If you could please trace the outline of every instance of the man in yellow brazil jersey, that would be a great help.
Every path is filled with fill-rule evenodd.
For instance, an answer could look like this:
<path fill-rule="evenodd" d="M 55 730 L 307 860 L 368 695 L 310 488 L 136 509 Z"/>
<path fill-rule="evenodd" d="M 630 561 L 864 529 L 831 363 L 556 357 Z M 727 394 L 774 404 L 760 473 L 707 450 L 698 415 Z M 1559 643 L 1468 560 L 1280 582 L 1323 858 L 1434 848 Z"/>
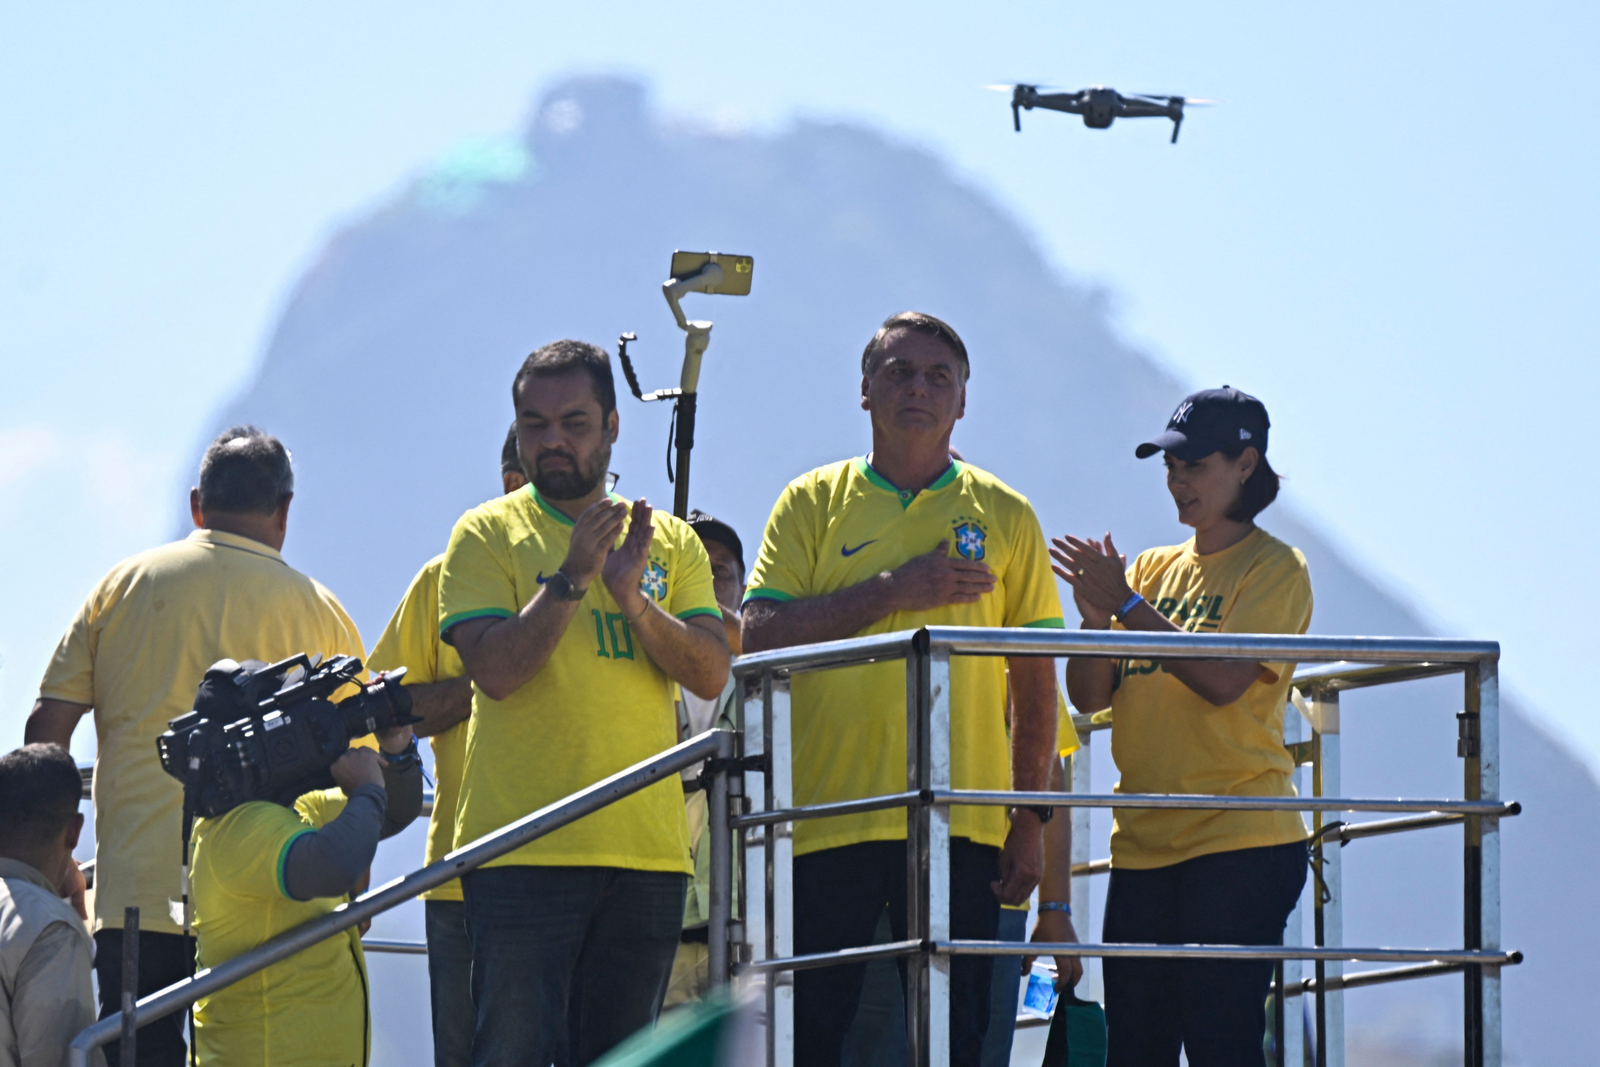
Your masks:
<path fill-rule="evenodd" d="M 219 435 L 206 450 L 190 501 L 195 530 L 186 539 L 141 553 L 117 565 L 91 592 L 57 647 L 26 725 L 25 741 L 69 746 L 73 730 L 92 708 L 98 741 L 94 786 L 96 967 L 102 1016 L 120 1010 L 122 979 L 121 929 L 126 906 L 140 907 L 139 990 L 148 993 L 190 976 L 192 955 L 170 910 L 181 900 L 181 784 L 161 770 L 155 743 L 171 719 L 190 710 L 207 667 L 224 658 L 275 662 L 299 653 L 365 656 L 358 630 L 332 592 L 287 565 L 281 555 L 294 484 L 289 452 L 277 439 L 252 427 L 235 427 Z M 183 1067 L 183 1013 L 175 1013 L 140 1028 L 138 1067 Z M 120 1063 L 117 1047 L 106 1049 L 111 1067 Z"/>
<path fill-rule="evenodd" d="M 428 830 L 424 864 L 441 860 L 453 847 L 456 803 L 459 793 L 473 689 L 454 648 L 439 639 L 439 577 L 444 559 L 443 553 L 429 561 L 415 577 L 372 652 L 368 665 L 373 672 L 406 668 L 405 683 L 413 703 L 413 714 L 424 720 L 413 727 L 418 736 L 428 736 L 434 755 L 435 797 Z M 435 1067 L 468 1067 L 475 1017 L 470 989 L 471 955 L 459 882 L 453 882 L 424 894 L 425 919 Z M 500 456 L 502 487 L 507 495 L 527 485 L 516 447 L 516 426 L 512 424 Z"/>
<path fill-rule="evenodd" d="M 337 788 L 248 800 L 217 816 L 196 820 L 193 839 L 192 884 L 198 965 L 213 968 L 288 930 L 333 912 L 365 879 L 380 839 L 393 836 L 415 819 L 422 802 L 421 770 L 410 725 L 379 732 L 381 755 L 368 747 L 351 747 L 328 768 Z M 353 927 L 195 1003 L 196 1067 L 366 1067 L 372 1046 L 365 963 L 358 930 Z"/>
<path fill-rule="evenodd" d="M 949 457 L 949 436 L 964 410 L 969 364 L 965 346 L 950 326 L 929 315 L 907 312 L 887 319 L 862 354 L 862 408 L 871 414 L 872 453 L 819 468 L 791 482 L 774 507 L 746 594 L 742 633 L 745 653 L 934 624 L 1062 627 L 1062 613 L 1040 526 L 1027 500 L 990 474 Z M 793 681 L 794 801 L 809 804 L 899 792 L 905 788 L 905 670 L 885 664 L 799 675 Z M 886 906 L 896 940 L 906 937 L 905 812 L 896 809 L 796 823 L 794 872 L 795 951 L 804 954 L 867 944 Z M 1051 659 L 962 657 L 952 661 L 951 744 L 955 788 L 1043 790 L 1056 739 L 1056 682 Z M 995 939 L 1000 904 L 1021 904 L 1034 889 L 1043 868 L 1041 829 L 1049 808 L 956 807 L 951 814 L 951 933 L 956 938 Z M 859 998 L 863 967 L 849 966 L 796 973 L 795 1064 L 835 1066 Z M 950 1062 L 977 1067 L 988 1023 L 992 960 L 965 956 L 951 965 Z M 1014 708 L 1009 740 L 1005 723 L 1007 666 Z"/>
<path fill-rule="evenodd" d="M 731 659 L 706 551 L 688 524 L 607 492 L 604 478 L 619 423 L 609 356 L 597 346 L 560 340 L 530 354 L 512 384 L 519 448 L 529 487 L 471 510 L 455 524 L 440 575 L 440 633 L 457 651 L 474 686 L 455 836 L 458 847 L 677 743 L 673 683 L 702 698 L 714 698 L 725 685 Z M 675 775 L 462 877 L 472 955 L 471 982 L 477 1017 L 472 1056 L 473 1067 L 560 1062 L 581 1067 L 656 1018 L 679 939 L 690 862 L 683 792 Z"/>

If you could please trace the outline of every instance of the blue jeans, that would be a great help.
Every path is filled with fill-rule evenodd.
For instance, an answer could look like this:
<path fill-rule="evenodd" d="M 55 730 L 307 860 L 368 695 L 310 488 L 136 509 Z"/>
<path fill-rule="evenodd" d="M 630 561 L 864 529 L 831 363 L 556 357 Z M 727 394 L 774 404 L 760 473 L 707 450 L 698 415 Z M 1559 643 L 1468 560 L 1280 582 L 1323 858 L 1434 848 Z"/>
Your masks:
<path fill-rule="evenodd" d="M 476 1015 L 471 1067 L 584 1067 L 637 1031 L 653 1023 L 660 1010 L 680 936 L 685 897 L 685 874 L 596 867 L 503 866 L 479 869 L 462 876 L 472 957 L 471 986 Z"/>
<path fill-rule="evenodd" d="M 1269 960 L 1232 961 L 1122 958 L 1102 960 L 1109 1047 L 1108 1067 L 1177 1067 L 1180 1045 L 1191 1067 L 1226 1067 L 1264 1062 L 1265 1004 L 1275 963 Z M 1299 843 L 1225 851 L 1154 869 L 1112 868 L 1105 907 L 1103 941 L 1128 943 L 1281 945 L 1286 920 L 1298 900 L 1308 874 L 1306 843 Z"/>
<path fill-rule="evenodd" d="M 469 1067 L 475 1019 L 470 983 L 472 955 L 465 919 L 465 906 L 462 902 L 429 900 L 424 902 L 435 1067 Z"/>

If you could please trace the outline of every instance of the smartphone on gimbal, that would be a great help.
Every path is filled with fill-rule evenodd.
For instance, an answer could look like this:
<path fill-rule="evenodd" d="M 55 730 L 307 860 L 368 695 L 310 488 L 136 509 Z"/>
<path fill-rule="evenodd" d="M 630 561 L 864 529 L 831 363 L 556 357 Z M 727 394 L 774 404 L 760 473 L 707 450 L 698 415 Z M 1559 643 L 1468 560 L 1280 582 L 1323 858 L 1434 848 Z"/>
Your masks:
<path fill-rule="evenodd" d="M 709 262 L 714 262 L 721 266 L 723 273 L 722 280 L 713 288 L 703 291 L 715 294 L 732 295 L 746 295 L 750 294 L 753 275 L 753 257 L 711 252 L 707 253 L 675 251 L 671 261 L 671 277 L 675 279 L 686 278 L 696 273 Z"/>

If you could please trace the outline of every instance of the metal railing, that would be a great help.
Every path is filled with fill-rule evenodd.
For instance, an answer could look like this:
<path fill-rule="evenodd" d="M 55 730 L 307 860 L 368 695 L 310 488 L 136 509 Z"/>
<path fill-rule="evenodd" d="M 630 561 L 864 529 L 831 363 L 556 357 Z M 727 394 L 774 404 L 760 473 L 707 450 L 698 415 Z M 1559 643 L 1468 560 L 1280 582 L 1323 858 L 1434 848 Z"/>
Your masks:
<path fill-rule="evenodd" d="M 1342 989 L 1461 970 L 1464 976 L 1465 1062 L 1473 1067 L 1498 1067 L 1501 1061 L 1500 969 L 1522 958 L 1500 948 L 1499 820 L 1521 810 L 1499 799 L 1497 643 L 1459 640 L 932 627 L 753 654 L 735 661 L 734 673 L 750 685 L 740 729 L 750 810 L 729 820 L 746 835 L 740 852 L 746 875 L 741 910 L 725 934 L 750 948 L 740 970 L 767 975 L 765 1024 L 769 1067 L 791 1067 L 794 1026 L 792 971 L 899 957 L 907 961 L 907 1040 L 911 1067 L 948 1067 L 949 961 L 964 954 L 1277 960 L 1275 1029 L 1278 1063 L 1300 1064 L 1299 1027 L 1287 1027 L 1282 1006 L 1287 998 L 1311 993 L 1316 999 L 1315 1062 L 1321 1067 L 1344 1067 Z M 1105 868 L 1088 860 L 1087 810 L 1094 808 L 1311 811 L 1314 858 L 1328 893 L 1313 893 L 1316 937 L 1312 946 L 1161 945 L 968 941 L 950 936 L 949 811 L 955 805 L 1060 805 L 1074 809 L 1074 865 L 1091 874 Z M 952 788 L 950 740 L 950 659 L 957 655 L 1249 660 L 1317 665 L 1296 673 L 1294 703 L 1313 730 L 1310 742 L 1289 739 L 1297 763 L 1312 764 L 1312 795 L 1290 798 L 1088 793 L 1087 759 L 1075 761 L 1072 792 L 996 792 Z M 906 675 L 907 789 L 898 793 L 802 807 L 793 803 L 788 678 L 793 674 L 904 659 Z M 907 941 L 796 956 L 793 941 L 792 825 L 795 821 L 901 807 L 907 809 Z M 1339 694 L 1344 690 L 1453 673 L 1465 674 L 1465 709 L 1459 716 L 1464 798 L 1406 799 L 1340 797 Z M 1341 857 L 1330 842 L 1458 823 L 1463 826 L 1464 930 L 1460 948 L 1350 947 L 1343 945 Z M 1415 813 L 1405 817 L 1351 825 L 1325 819 L 1339 812 Z M 1417 964 L 1344 976 L 1345 961 Z M 1079 880 L 1073 894 L 1087 915 L 1087 885 Z M 1301 981 L 1297 964 L 1313 960 L 1315 977 Z M 714 920 L 712 943 L 724 933 Z"/>
<path fill-rule="evenodd" d="M 383 912 L 387 911 L 608 805 L 707 760 L 724 760 L 734 752 L 734 736 L 725 731 L 708 731 L 550 805 L 448 854 L 444 859 L 366 893 L 323 916 L 286 931 L 255 948 L 139 1000 L 134 1008 L 134 1026 L 140 1027 L 184 1009 L 195 1002 Z M 731 840 L 725 835 L 713 835 L 711 850 L 713 882 L 710 905 L 712 921 L 718 929 L 727 930 L 731 876 Z M 93 1023 L 74 1038 L 68 1049 L 68 1067 L 87 1067 L 90 1052 L 121 1037 L 124 1013 L 119 1012 Z M 717 763 L 711 769 L 710 807 L 713 819 L 726 823 L 729 774 Z M 710 968 L 716 980 L 727 981 L 726 937 L 710 946 Z"/>

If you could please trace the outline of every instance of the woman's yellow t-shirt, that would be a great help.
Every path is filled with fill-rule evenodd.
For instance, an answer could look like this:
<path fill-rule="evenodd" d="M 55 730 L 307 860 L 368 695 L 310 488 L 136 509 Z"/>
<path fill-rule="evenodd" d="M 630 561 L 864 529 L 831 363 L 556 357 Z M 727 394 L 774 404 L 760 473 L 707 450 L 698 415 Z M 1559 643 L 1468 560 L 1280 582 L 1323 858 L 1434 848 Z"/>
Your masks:
<path fill-rule="evenodd" d="M 1294 762 L 1283 744 L 1283 716 L 1295 665 L 1275 662 L 1236 702 L 1220 707 L 1210 704 L 1153 660 L 1122 660 L 1114 668 L 1112 751 L 1121 776 L 1117 792 L 1293 797 Z M 1232 547 L 1207 555 L 1196 554 L 1193 541 L 1143 552 L 1128 571 L 1129 583 L 1160 613 L 1187 632 L 1301 634 L 1309 627 L 1314 599 L 1305 559 L 1297 550 L 1258 528 Z M 1222 851 L 1286 844 L 1308 836 L 1300 814 L 1293 812 L 1117 809 L 1111 839 L 1113 867 L 1155 868 Z"/>

